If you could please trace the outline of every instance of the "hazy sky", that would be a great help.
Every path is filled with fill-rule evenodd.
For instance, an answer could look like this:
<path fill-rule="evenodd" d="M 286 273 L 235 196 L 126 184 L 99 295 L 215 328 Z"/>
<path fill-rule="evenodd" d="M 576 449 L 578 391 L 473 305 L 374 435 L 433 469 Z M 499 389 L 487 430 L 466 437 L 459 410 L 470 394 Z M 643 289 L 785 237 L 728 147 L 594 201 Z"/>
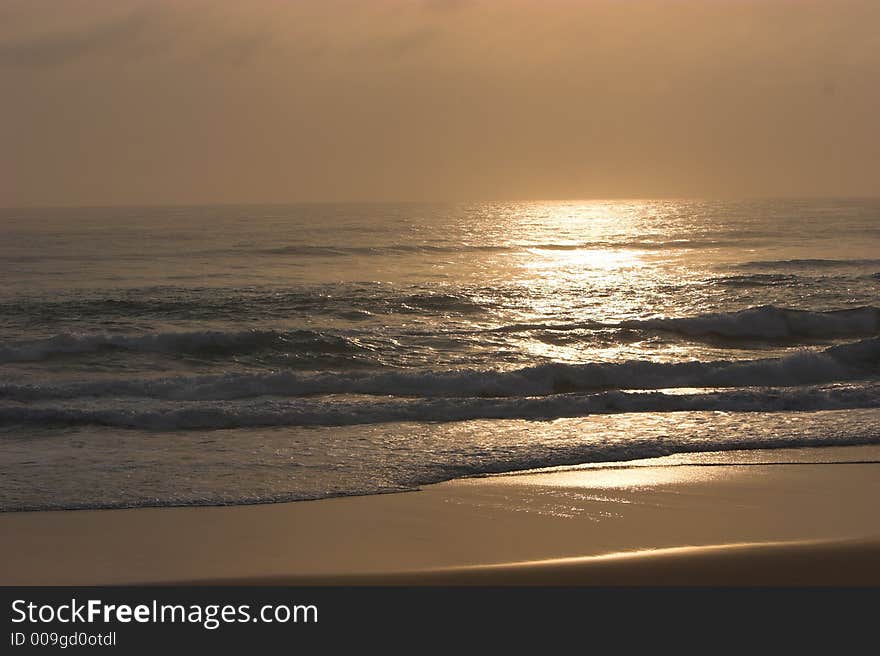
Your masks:
<path fill-rule="evenodd" d="M 0 205 L 273 202 L 305 200 L 535 199 L 655 196 L 877 195 L 880 191 L 880 0 L 319 0 L 242 2 L 237 0 L 0 0 Z"/>

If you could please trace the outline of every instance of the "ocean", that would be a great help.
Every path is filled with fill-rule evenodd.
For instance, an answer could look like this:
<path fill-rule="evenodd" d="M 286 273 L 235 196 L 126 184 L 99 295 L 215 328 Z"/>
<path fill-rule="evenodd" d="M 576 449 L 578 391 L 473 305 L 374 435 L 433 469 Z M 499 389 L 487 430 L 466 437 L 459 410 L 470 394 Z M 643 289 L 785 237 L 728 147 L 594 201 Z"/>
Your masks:
<path fill-rule="evenodd" d="M 311 204 L 267 206 L 0 209 L 0 511 L 271 502 L 400 491 L 458 477 L 578 463 L 629 460 L 685 452 L 880 443 L 880 200 L 838 200 L 509 202 L 444 204 Z"/>

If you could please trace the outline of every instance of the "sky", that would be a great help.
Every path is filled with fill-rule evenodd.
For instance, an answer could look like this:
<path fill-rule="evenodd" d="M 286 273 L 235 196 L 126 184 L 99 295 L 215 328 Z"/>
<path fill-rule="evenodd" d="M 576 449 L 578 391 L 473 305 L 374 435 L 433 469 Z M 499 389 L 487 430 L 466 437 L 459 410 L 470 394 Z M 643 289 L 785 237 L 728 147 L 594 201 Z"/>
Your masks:
<path fill-rule="evenodd" d="M 459 200 L 669 197 L 861 196 L 880 194 L 880 2 L 873 0 L 395 0 L 0 0 L 0 205 L 112 205 L 329 201 Z"/>

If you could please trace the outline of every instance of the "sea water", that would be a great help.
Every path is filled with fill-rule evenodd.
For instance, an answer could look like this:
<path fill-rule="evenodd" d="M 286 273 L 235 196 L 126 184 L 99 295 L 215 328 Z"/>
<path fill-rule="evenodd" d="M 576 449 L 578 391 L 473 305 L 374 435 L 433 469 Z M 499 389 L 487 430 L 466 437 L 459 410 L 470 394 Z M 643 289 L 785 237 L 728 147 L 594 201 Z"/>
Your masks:
<path fill-rule="evenodd" d="M 453 477 L 565 464 L 633 459 L 680 452 L 880 443 L 880 200 L 507 202 L 447 204 L 311 204 L 276 206 L 0 209 L 0 510 L 265 502 L 404 490 Z"/>

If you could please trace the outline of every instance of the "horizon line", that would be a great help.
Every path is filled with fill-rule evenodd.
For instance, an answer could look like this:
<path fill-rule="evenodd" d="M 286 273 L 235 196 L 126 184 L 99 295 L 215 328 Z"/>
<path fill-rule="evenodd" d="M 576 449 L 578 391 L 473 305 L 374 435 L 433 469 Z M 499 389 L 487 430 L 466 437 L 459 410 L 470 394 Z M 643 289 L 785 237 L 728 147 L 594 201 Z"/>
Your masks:
<path fill-rule="evenodd" d="M 553 198 L 435 199 L 415 199 L 311 200 L 259 201 L 198 201 L 131 203 L 97 203 L 67 204 L 59 203 L 45 204 L 1 205 L 0 210 L 71 209 L 180 208 L 193 207 L 257 207 L 309 205 L 438 205 L 494 203 L 556 203 L 601 202 L 664 201 L 697 202 L 750 201 L 805 201 L 880 200 L 880 195 L 855 194 L 857 195 L 806 195 L 682 196 L 625 196 Z"/>

